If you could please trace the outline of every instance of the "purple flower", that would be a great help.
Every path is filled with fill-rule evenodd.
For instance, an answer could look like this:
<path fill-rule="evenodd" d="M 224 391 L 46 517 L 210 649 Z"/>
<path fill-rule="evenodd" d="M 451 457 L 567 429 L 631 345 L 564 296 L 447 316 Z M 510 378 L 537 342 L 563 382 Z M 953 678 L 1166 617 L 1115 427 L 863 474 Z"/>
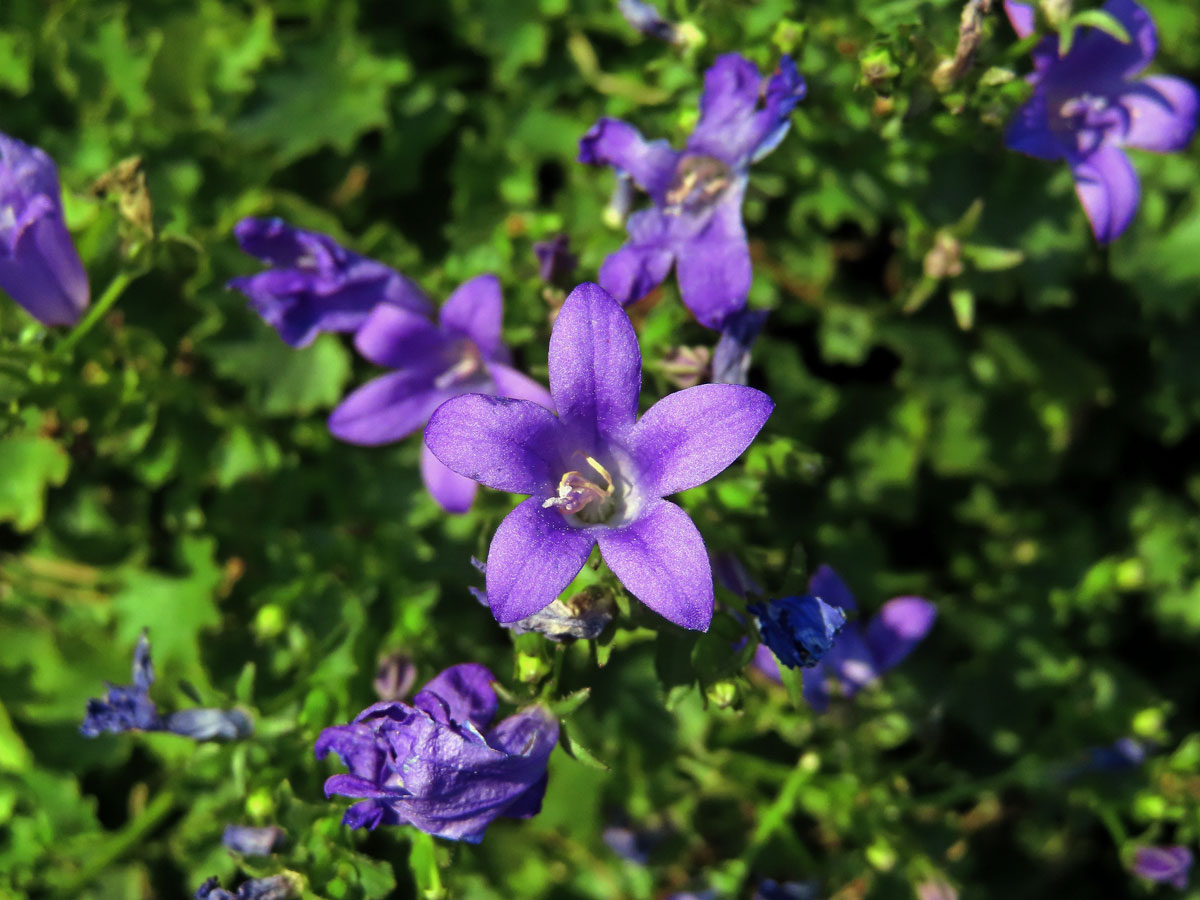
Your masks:
<path fill-rule="evenodd" d="M 532 248 L 539 264 L 539 271 L 541 279 L 548 284 L 564 286 L 571 283 L 579 258 L 569 250 L 569 237 L 565 234 L 560 234 L 548 241 L 534 243 Z"/>
<path fill-rule="evenodd" d="M 772 879 L 763 878 L 758 881 L 752 900 L 818 900 L 818 886 L 811 882 L 778 882 Z"/>
<path fill-rule="evenodd" d="M 490 823 L 498 817 L 528 818 L 539 812 L 547 781 L 546 763 L 558 737 L 558 723 L 543 707 L 531 706 L 490 728 L 498 706 L 491 672 L 480 664 L 458 664 L 437 675 L 414 698 L 412 707 L 400 702 L 380 702 L 361 712 L 351 724 L 324 729 L 314 748 L 319 760 L 333 750 L 349 768 L 351 773 L 332 776 L 325 783 L 325 794 L 362 798 L 345 812 L 343 823 L 353 828 L 408 824 L 435 836 L 478 843 Z"/>
<path fill-rule="evenodd" d="M 277 826 L 259 827 L 227 825 L 223 833 L 222 842 L 229 850 L 248 856 L 268 856 L 280 848 L 286 840 L 286 834 L 283 829 Z"/>
<path fill-rule="evenodd" d="M 863 629 L 858 621 L 848 623 L 838 636 L 830 652 L 814 667 L 803 672 L 804 697 L 815 710 L 822 711 L 827 708 L 830 696 L 829 679 L 836 679 L 844 696 L 851 697 L 868 684 L 901 662 L 928 633 L 936 617 L 936 609 L 929 601 L 918 597 L 897 597 L 887 602 Z M 858 609 L 848 588 L 831 566 L 821 565 L 810 579 L 809 590 L 831 605 L 847 612 Z M 768 648 L 759 645 L 753 664 L 771 678 L 779 679 L 778 662 Z"/>
<path fill-rule="evenodd" d="M 1136 850 L 1133 868 L 1135 874 L 1155 882 L 1168 883 L 1177 889 L 1182 890 L 1186 888 L 1193 857 L 1191 851 L 1181 845 L 1167 847 L 1143 847 Z"/>
<path fill-rule="evenodd" d="M 462 284 L 442 305 L 437 323 L 421 314 L 394 304 L 380 305 L 371 313 L 354 338 L 357 350 L 369 361 L 395 371 L 372 380 L 348 395 L 329 417 L 329 430 L 339 439 L 355 444 L 373 446 L 399 440 L 420 429 L 444 401 L 468 393 L 494 394 L 526 400 L 549 408 L 551 395 L 541 385 L 511 367 L 508 351 L 501 341 L 502 301 L 499 280 L 493 275 L 480 275 Z M 433 453 L 422 447 L 421 473 L 428 491 L 446 511 L 463 513 L 472 505 L 476 484 L 444 466 Z"/>
<path fill-rule="evenodd" d="M 89 699 L 80 729 L 84 736 L 95 737 L 104 732 L 119 733 L 130 731 L 165 731 L 201 741 L 218 739 L 229 740 L 247 737 L 253 732 L 253 724 L 245 714 L 238 710 L 199 708 L 174 712 L 165 717 L 161 716 L 149 696 L 149 690 L 155 681 L 148 636 L 143 630 L 135 649 L 131 687 L 109 685 L 106 700 Z"/>
<path fill-rule="evenodd" d="M 135 650 L 132 671 L 132 686 L 108 685 L 106 700 L 88 699 L 85 718 L 79 729 L 84 736 L 94 737 L 104 732 L 119 733 L 130 731 L 154 731 L 163 729 L 163 721 L 149 695 L 149 690 L 154 682 L 154 673 L 147 633 L 143 631 L 139 637 Z"/>
<path fill-rule="evenodd" d="M 1132 39 L 1127 45 L 1099 29 L 1083 29 L 1065 55 L 1060 55 L 1058 37 L 1046 36 L 1033 52 L 1034 72 L 1029 78 L 1034 87 L 1033 95 L 1017 112 L 1006 134 L 1007 147 L 1047 160 L 1065 159 L 1071 167 L 1077 192 L 1098 242 L 1107 243 L 1119 236 L 1130 223 L 1138 205 L 1139 191 L 1136 172 L 1123 150 L 1126 146 L 1159 152 L 1181 151 L 1189 142 L 1196 126 L 1200 97 L 1191 83 L 1176 77 L 1158 75 L 1134 79 L 1152 60 L 1156 47 L 1156 30 L 1149 13 L 1132 0 L 1109 0 L 1103 8 L 1125 27 Z M 1034 11 L 1030 4 L 1006 0 L 1005 9 L 1015 30 L 1022 38 L 1034 33 Z"/>
<path fill-rule="evenodd" d="M 664 19 L 653 5 L 642 0 L 617 0 L 618 9 L 629 25 L 642 34 L 668 43 L 679 44 L 683 42 L 683 37 L 678 27 Z"/>
<path fill-rule="evenodd" d="M 417 668 L 412 659 L 406 654 L 396 652 L 380 659 L 373 685 L 377 695 L 383 701 L 401 700 L 408 695 L 415 683 L 417 675 Z"/>
<path fill-rule="evenodd" d="M 0 287 L 39 321 L 48 326 L 74 325 L 89 302 L 89 287 L 83 265 L 66 227 L 61 200 L 61 190 L 56 165 L 44 151 L 0 133 Z"/>
<path fill-rule="evenodd" d="M 633 327 L 617 302 L 597 284 L 582 284 L 568 296 L 555 323 L 549 346 L 550 389 L 559 416 L 533 403 L 474 394 L 449 400 L 431 417 L 425 440 L 434 454 L 451 469 L 495 489 L 531 495 L 503 520 L 492 539 L 486 566 L 486 595 L 498 622 L 515 622 L 543 609 L 574 579 L 597 544 L 607 565 L 637 599 L 672 622 L 694 630 L 707 630 L 713 607 L 712 576 L 704 542 L 687 513 L 663 497 L 702 484 L 730 465 L 754 439 L 775 406 L 764 393 L 741 385 L 703 385 L 670 394 L 637 420 L 642 358 Z"/>
<path fill-rule="evenodd" d="M 713 351 L 712 360 L 712 380 L 717 383 L 746 384 L 748 379 L 751 351 L 768 315 L 766 311 L 746 309 L 728 316 L 722 328 L 720 337 Z"/>
<path fill-rule="evenodd" d="M 263 878 L 250 879 L 242 883 L 235 892 L 220 887 L 218 878 L 214 876 L 207 879 L 194 894 L 195 900 L 287 900 L 297 895 L 297 886 L 291 877 L 284 875 L 276 875 Z"/>
<path fill-rule="evenodd" d="M 347 250 L 327 235 L 296 228 L 279 219 L 245 218 L 234 228 L 241 249 L 273 267 L 259 274 L 232 279 L 227 285 L 246 294 L 252 308 L 292 347 L 306 347 L 320 332 L 353 332 L 360 328 L 375 307 L 384 304 L 415 313 L 428 313 L 432 305 L 414 283 L 390 267 Z"/>
<path fill-rule="evenodd" d="M 841 610 L 812 595 L 801 595 L 752 604 L 746 608 L 757 620 L 764 645 L 773 653 L 778 662 L 789 667 L 811 668 L 831 651 L 836 636 L 846 624 L 846 617 Z"/>
<path fill-rule="evenodd" d="M 735 53 L 720 56 L 706 74 L 699 122 L 682 151 L 674 151 L 665 140 L 646 141 L 634 127 L 617 119 L 601 118 L 580 141 L 579 162 L 610 166 L 633 179 L 651 197 L 654 207 L 634 214 L 627 223 L 630 241 L 601 265 L 599 283 L 624 305 L 640 298 L 660 284 L 675 265 L 682 300 L 704 326 L 717 329 L 727 316 L 743 308 L 751 283 L 751 259 L 740 211 L 750 165 L 773 150 L 786 134 L 792 109 L 805 95 L 805 84 L 790 57 L 782 56 L 777 72 L 764 79 L 752 63 Z"/>

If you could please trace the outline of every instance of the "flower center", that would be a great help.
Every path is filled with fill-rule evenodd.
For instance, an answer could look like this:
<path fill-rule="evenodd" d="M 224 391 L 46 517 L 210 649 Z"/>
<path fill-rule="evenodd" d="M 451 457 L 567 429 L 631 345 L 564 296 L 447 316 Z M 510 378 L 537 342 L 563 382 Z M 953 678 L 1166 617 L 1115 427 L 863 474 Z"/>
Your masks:
<path fill-rule="evenodd" d="M 724 163 L 712 157 L 700 155 L 685 155 L 679 161 L 670 185 L 665 195 L 665 212 L 675 215 L 685 212 L 693 214 L 702 212 L 712 207 L 732 181 L 731 169 Z"/>
<path fill-rule="evenodd" d="M 448 388 L 465 382 L 473 378 L 483 370 L 484 366 L 482 355 L 477 346 L 467 338 L 455 343 L 451 353 L 452 364 L 435 379 L 435 387 L 442 389 Z"/>
<path fill-rule="evenodd" d="M 557 495 L 544 501 L 543 508 L 557 507 L 564 515 L 575 515 L 588 524 L 602 523 L 610 518 L 616 507 L 614 496 L 614 481 L 606 468 L 591 456 L 585 456 L 586 463 L 603 479 L 603 487 L 579 471 L 574 470 L 563 473 L 558 486 Z"/>

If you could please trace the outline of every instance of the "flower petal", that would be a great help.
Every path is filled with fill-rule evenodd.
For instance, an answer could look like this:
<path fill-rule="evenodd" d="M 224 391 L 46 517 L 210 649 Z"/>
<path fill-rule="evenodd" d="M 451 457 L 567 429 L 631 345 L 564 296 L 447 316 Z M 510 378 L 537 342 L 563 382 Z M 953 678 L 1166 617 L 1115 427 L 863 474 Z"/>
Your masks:
<path fill-rule="evenodd" d="M 768 315 L 768 311 L 746 309 L 725 318 L 720 337 L 712 353 L 712 382 L 719 383 L 747 385 L 750 363 L 751 351 Z"/>
<path fill-rule="evenodd" d="M 747 448 L 761 429 L 774 408 L 774 404 L 766 394 L 751 387 L 725 384 L 704 384 L 667 395 L 645 414 L 630 433 L 629 446 L 640 473 L 643 488 L 649 496 L 662 497 L 704 483 L 732 464 Z"/>
<path fill-rule="evenodd" d="M 498 708 L 498 698 L 491 684 L 497 680 L 488 668 L 478 663 L 462 663 L 444 670 L 428 682 L 414 698 L 413 705 L 431 714 L 436 719 L 445 723 L 446 719 L 438 719 L 443 710 L 453 722 L 470 723 L 480 730 L 488 728 Z M 431 696 L 439 699 L 442 705 L 430 704 Z"/>
<path fill-rule="evenodd" d="M 400 371 L 387 374 L 371 380 L 348 395 L 331 414 L 328 421 L 329 430 L 340 440 L 364 446 L 377 446 L 404 438 L 421 427 L 441 404 L 455 394 L 452 390 L 435 389 L 428 373 Z"/>
<path fill-rule="evenodd" d="M 741 208 L 744 184 L 731 188 L 718 204 L 709 223 L 700 234 L 677 252 L 676 271 L 682 301 L 702 325 L 718 330 L 728 316 L 744 308 L 751 284 L 752 270 L 749 249 L 741 216 Z"/>
<path fill-rule="evenodd" d="M 440 461 L 459 474 L 498 490 L 549 497 L 562 472 L 561 425 L 553 414 L 535 403 L 480 394 L 465 394 L 445 402 L 431 418 L 425 432 L 426 445 Z"/>
<path fill-rule="evenodd" d="M 1050 128 L 1045 91 L 1035 88 L 1035 92 L 1027 102 L 1017 109 L 1005 133 L 1005 144 L 1008 148 L 1037 158 L 1051 160 L 1061 159 L 1065 154 L 1063 146 Z"/>
<path fill-rule="evenodd" d="M 1196 129 L 1200 100 L 1196 87 L 1186 80 L 1170 76 L 1152 76 L 1127 86 L 1117 99 L 1128 115 L 1128 127 L 1123 141 L 1126 145 L 1157 152 L 1170 152 L 1182 150 L 1188 145 Z"/>
<path fill-rule="evenodd" d="M 530 497 L 521 503 L 501 522 L 490 544 L 486 570 L 486 593 L 494 616 L 501 624 L 518 621 L 544 608 L 573 580 L 587 560 L 595 541 L 592 531 L 571 527 L 558 510 L 543 508 L 541 497 Z"/>
<path fill-rule="evenodd" d="M 809 583 L 809 591 L 833 606 L 849 611 L 857 611 L 857 606 L 852 593 L 846 584 L 832 567 L 822 564 L 811 577 Z"/>
<path fill-rule="evenodd" d="M 631 216 L 628 223 L 630 239 L 625 245 L 605 259 L 599 271 L 599 282 L 620 304 L 629 304 L 642 298 L 665 280 L 675 260 L 670 241 L 665 238 L 665 229 L 661 227 L 662 213 L 654 209 L 646 209 Z"/>
<path fill-rule="evenodd" d="M 1004 10 L 1012 26 L 1018 37 L 1023 39 L 1034 33 L 1036 19 L 1034 5 L 1016 0 L 1004 0 Z"/>
<path fill-rule="evenodd" d="M 620 529 L 597 529 L 597 539 L 605 562 L 627 589 L 641 602 L 671 622 L 691 630 L 706 631 L 710 624 L 714 601 L 712 574 L 705 544 L 695 525 L 685 511 L 667 500 L 650 501 L 635 522 Z"/>
<path fill-rule="evenodd" d="M 476 482 L 451 470 L 433 455 L 432 451 L 423 443 L 421 450 L 420 469 L 423 482 L 433 499 L 447 512 L 455 514 L 465 513 L 470 509 L 477 491 Z"/>
<path fill-rule="evenodd" d="M 881 674 L 897 665 L 926 637 L 937 616 L 936 606 L 921 597 L 897 597 L 884 604 L 867 626 L 865 638 L 872 655 L 876 670 Z"/>
<path fill-rule="evenodd" d="M 1093 28 L 1080 29 L 1070 51 L 1065 59 L 1075 78 L 1086 77 L 1090 72 L 1093 80 L 1105 75 L 1118 79 L 1133 77 L 1153 61 L 1157 46 L 1156 28 L 1152 17 L 1142 6 L 1132 0 L 1108 0 L 1102 8 L 1124 26 L 1131 38 L 1130 43 L 1124 43 L 1103 31 Z"/>
<path fill-rule="evenodd" d="M 597 445 L 586 449 L 597 452 L 602 439 L 623 434 L 634 424 L 641 384 L 641 353 L 632 324 L 620 305 L 600 286 L 585 282 L 574 289 L 566 299 L 555 322 L 549 345 L 550 390 L 559 416 L 567 425 L 594 440 Z"/>
<path fill-rule="evenodd" d="M 445 302 L 440 311 L 440 322 L 443 328 L 456 332 L 472 340 L 486 359 L 490 359 L 502 352 L 501 334 L 503 303 L 500 283 L 497 277 L 491 274 L 482 274 L 466 281 L 455 290 Z"/>
<path fill-rule="evenodd" d="M 538 382 L 521 372 L 503 363 L 490 362 L 485 365 L 495 387 L 495 392 L 498 396 L 534 402 L 550 411 L 554 411 L 553 401 L 549 391 Z"/>
<path fill-rule="evenodd" d="M 705 74 L 704 88 L 700 98 L 700 118 L 687 144 L 688 152 L 716 157 L 734 168 L 744 168 L 755 158 L 764 155 L 776 146 L 786 132 L 791 111 L 804 95 L 805 85 L 789 57 L 783 57 L 779 69 L 764 86 L 762 77 L 753 63 L 735 52 L 718 57 Z M 766 103 L 760 108 L 759 99 L 764 92 Z"/>
<path fill-rule="evenodd" d="M 1120 148 L 1109 145 L 1103 145 L 1087 157 L 1074 163 L 1072 169 L 1077 193 L 1087 215 L 1096 239 L 1101 243 L 1108 243 L 1120 235 L 1131 222 L 1138 204 L 1139 192 L 1137 176 L 1129 160 Z"/>
<path fill-rule="evenodd" d="M 381 304 L 374 307 L 354 336 L 355 349 L 366 359 L 379 366 L 394 369 L 420 369 L 428 366 L 444 367 L 448 341 L 436 325 L 423 315 L 391 304 Z"/>
<path fill-rule="evenodd" d="M 672 179 L 679 154 L 664 140 L 646 141 L 635 127 L 623 121 L 610 118 L 600 118 L 580 140 L 578 162 L 591 165 L 608 165 L 632 177 L 636 183 L 654 199 L 660 201 Z"/>

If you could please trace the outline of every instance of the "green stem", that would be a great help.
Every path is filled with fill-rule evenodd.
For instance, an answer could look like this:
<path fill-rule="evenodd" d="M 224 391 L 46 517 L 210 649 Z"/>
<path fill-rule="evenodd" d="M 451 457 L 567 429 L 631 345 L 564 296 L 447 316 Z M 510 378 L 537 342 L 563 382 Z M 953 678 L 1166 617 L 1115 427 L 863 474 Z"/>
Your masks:
<path fill-rule="evenodd" d="M 60 887 L 64 896 L 74 896 L 105 869 L 143 842 L 146 835 L 161 823 L 174 807 L 175 797 L 169 792 L 163 792 L 154 798 L 139 815 L 122 830 L 98 848 L 90 858 Z"/>
<path fill-rule="evenodd" d="M 54 356 L 65 356 L 100 319 L 106 314 L 130 283 L 142 273 L 121 270 L 114 277 L 98 300 L 90 307 L 84 317 L 75 327 L 57 346 L 54 352 Z"/>

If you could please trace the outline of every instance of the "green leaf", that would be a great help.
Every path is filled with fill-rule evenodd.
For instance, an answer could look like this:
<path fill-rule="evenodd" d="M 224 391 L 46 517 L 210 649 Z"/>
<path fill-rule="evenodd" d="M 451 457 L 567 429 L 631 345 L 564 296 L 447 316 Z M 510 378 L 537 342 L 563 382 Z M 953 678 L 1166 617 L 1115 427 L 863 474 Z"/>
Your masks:
<path fill-rule="evenodd" d="M 446 895 L 441 879 L 440 871 L 437 860 L 437 848 L 433 837 L 412 828 L 410 837 L 411 845 L 409 857 L 409 866 L 414 878 L 419 895 L 426 900 L 438 900 Z"/>
<path fill-rule="evenodd" d="M 303 415 L 334 406 L 340 399 L 352 368 L 349 353 L 334 335 L 322 335 L 309 347 L 297 350 L 285 345 L 274 333 L 264 333 L 253 341 L 211 345 L 208 350 L 219 373 L 248 385 L 253 390 L 255 405 L 265 414 L 275 416 Z M 243 439 L 231 440 L 220 463 L 221 483 L 231 484 L 250 472 L 266 471 L 278 464 L 278 451 L 266 437 L 256 441 L 246 432 Z"/>
<path fill-rule="evenodd" d="M 10 521 L 18 531 L 30 531 L 43 520 L 46 489 L 51 486 L 60 486 L 65 482 L 69 468 L 69 457 L 60 446 L 48 438 L 35 435 L 13 435 L 0 441 L 0 521 Z"/>
<path fill-rule="evenodd" d="M 575 738 L 572 727 L 564 722 L 560 724 L 560 745 L 569 756 L 579 762 L 592 768 L 608 772 L 610 767 L 602 762 L 588 749 Z"/>
<path fill-rule="evenodd" d="M 590 698 L 591 688 L 582 688 L 548 704 L 551 713 L 557 718 L 564 718 L 570 715 L 578 709 Z"/>
<path fill-rule="evenodd" d="M 292 56 L 293 66 L 266 74 L 261 80 L 263 98 L 254 110 L 233 123 L 234 134 L 251 144 L 272 149 L 277 165 L 284 166 L 327 145 L 347 154 L 362 133 L 390 125 L 388 105 L 392 89 L 410 78 L 412 69 L 405 59 L 376 57 L 354 34 L 343 34 L 332 36 L 317 46 L 297 50 Z"/>

